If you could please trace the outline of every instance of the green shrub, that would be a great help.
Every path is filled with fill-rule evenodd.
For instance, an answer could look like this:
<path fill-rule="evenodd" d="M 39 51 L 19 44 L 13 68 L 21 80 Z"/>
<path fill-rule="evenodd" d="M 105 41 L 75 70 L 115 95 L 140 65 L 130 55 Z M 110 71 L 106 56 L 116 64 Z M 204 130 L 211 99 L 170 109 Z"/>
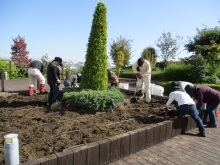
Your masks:
<path fill-rule="evenodd" d="M 64 105 L 68 107 L 72 107 L 83 108 L 87 110 L 100 111 L 108 110 L 113 108 L 113 105 L 109 102 L 113 99 L 114 103 L 120 103 L 124 102 L 125 97 L 124 94 L 122 94 L 118 88 L 114 87 L 104 91 L 93 90 L 89 89 L 85 90 L 78 90 L 71 92 L 67 92 L 63 93 L 63 96 L 62 101 Z"/>
<path fill-rule="evenodd" d="M 13 79 L 17 78 L 26 77 L 28 76 L 27 71 L 27 69 L 25 68 L 21 69 L 23 68 L 19 68 L 14 65 L 14 63 L 9 63 L 11 62 L 9 60 L 2 58 L 0 58 L 0 70 L 3 71 L 7 71 L 8 75 L 8 77 L 11 77 Z M 10 71 L 11 68 L 11 73 Z M 11 64 L 11 66 L 9 65 Z"/>
<path fill-rule="evenodd" d="M 131 67 L 131 66 L 127 67 L 126 67 L 121 70 L 120 74 L 120 78 L 128 78 L 135 79 L 135 75 Z M 114 71 L 115 70 L 116 72 L 116 69 L 111 69 Z"/>
<path fill-rule="evenodd" d="M 171 64 L 169 65 L 168 65 L 166 69 L 162 74 L 161 76 L 162 76 L 163 81 L 187 81 L 192 82 L 192 81 L 189 74 L 191 70 L 191 69 L 190 65 L 182 64 Z"/>

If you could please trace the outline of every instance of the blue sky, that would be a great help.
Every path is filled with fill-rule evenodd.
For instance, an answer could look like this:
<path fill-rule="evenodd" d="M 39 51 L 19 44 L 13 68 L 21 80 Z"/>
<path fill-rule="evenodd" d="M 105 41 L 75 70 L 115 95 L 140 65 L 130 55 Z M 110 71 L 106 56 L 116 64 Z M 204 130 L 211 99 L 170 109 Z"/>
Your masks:
<path fill-rule="evenodd" d="M 24 37 L 27 44 L 27 50 L 30 52 L 29 57 L 35 59 L 39 59 L 47 53 L 51 61 L 56 56 L 62 57 L 65 61 L 81 62 L 85 61 L 85 56 L 87 48 L 88 38 L 90 33 L 94 12 L 98 2 L 103 2 L 106 6 L 107 10 L 108 32 L 108 47 L 107 52 L 109 52 L 109 44 L 120 36 L 133 40 L 132 45 L 132 57 L 130 61 L 132 63 L 139 57 L 144 48 L 151 46 L 156 48 L 155 41 L 161 36 L 163 32 L 171 32 L 173 37 L 178 35 L 183 37 L 183 44 L 189 39 L 186 37 L 192 37 L 197 34 L 196 28 L 199 28 L 220 26 L 220 12 L 219 8 L 220 4 L 220 0 L 105 0 L 101 1 L 95 0 L 0 0 L 0 57 L 10 59 L 11 46 L 13 43 L 12 39 L 18 36 Z M 185 50 L 178 57 L 185 57 L 189 56 Z"/>

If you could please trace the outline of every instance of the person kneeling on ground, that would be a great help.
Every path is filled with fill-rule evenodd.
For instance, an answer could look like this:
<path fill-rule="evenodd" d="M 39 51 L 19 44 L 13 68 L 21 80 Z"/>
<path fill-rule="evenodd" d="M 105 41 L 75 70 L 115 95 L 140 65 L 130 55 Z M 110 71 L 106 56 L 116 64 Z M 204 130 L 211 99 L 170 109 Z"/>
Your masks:
<path fill-rule="evenodd" d="M 185 115 L 187 114 L 191 116 L 195 121 L 199 129 L 199 133 L 196 135 L 203 137 L 205 137 L 205 131 L 202 120 L 201 119 L 199 116 L 199 112 L 196 107 L 196 103 L 193 100 L 187 93 L 183 92 L 179 86 L 173 86 L 172 91 L 169 95 L 169 98 L 166 104 L 166 108 L 165 109 L 166 113 L 168 112 L 170 104 L 174 101 L 175 101 L 178 103 L 174 106 L 176 106 L 177 112 L 181 115 Z"/>
<path fill-rule="evenodd" d="M 79 87 L 77 83 L 78 83 L 79 76 L 82 74 L 72 74 L 68 76 L 67 77 L 64 81 L 64 87 L 72 87 L 76 88 Z"/>

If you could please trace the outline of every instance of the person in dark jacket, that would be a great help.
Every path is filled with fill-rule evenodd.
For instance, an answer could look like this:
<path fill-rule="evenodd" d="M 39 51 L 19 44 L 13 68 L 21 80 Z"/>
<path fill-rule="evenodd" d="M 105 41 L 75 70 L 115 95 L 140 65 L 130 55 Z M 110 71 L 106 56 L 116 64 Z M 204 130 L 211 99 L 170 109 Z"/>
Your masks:
<path fill-rule="evenodd" d="M 39 85 L 39 90 L 41 94 L 45 92 L 45 77 L 43 75 L 44 66 L 42 62 L 37 60 L 35 60 L 31 62 L 29 67 L 28 69 L 29 83 L 30 81 L 29 86 L 29 91 L 28 89 L 29 95 L 33 95 L 34 93 L 34 87 L 36 79 L 39 81 L 40 87 Z"/>
<path fill-rule="evenodd" d="M 67 87 L 79 87 L 77 83 L 80 82 L 78 80 L 80 79 L 81 75 L 82 74 L 72 74 L 68 76 L 67 76 L 65 80 L 64 81 L 64 86 Z"/>
<path fill-rule="evenodd" d="M 57 101 L 57 99 L 59 92 L 59 85 L 61 84 L 60 75 L 59 66 L 63 67 L 62 62 L 62 58 L 58 57 L 54 57 L 56 58 L 50 63 L 49 64 L 47 68 L 47 82 L 50 88 L 50 91 L 48 97 L 48 102 L 49 106 L 50 106 Z"/>
<path fill-rule="evenodd" d="M 218 127 L 215 114 L 215 110 L 216 110 L 220 102 L 220 92 L 208 86 L 203 85 L 199 86 L 195 86 L 187 85 L 185 89 L 186 89 L 186 92 L 191 94 L 197 101 L 197 109 L 200 109 L 202 106 L 203 102 L 206 103 L 206 109 L 208 113 L 210 119 L 210 123 L 206 126 L 209 127 Z"/>

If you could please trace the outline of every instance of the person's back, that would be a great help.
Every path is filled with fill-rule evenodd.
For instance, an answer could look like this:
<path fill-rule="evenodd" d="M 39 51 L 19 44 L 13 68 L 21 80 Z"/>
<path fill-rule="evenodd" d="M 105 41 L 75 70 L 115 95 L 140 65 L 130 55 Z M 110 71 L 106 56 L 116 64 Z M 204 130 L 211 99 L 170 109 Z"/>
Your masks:
<path fill-rule="evenodd" d="M 53 61 L 50 63 L 49 64 L 47 68 L 47 83 L 50 85 L 56 85 L 57 79 L 60 79 L 59 75 L 60 76 L 59 68 L 58 70 L 57 66 L 53 63 Z"/>
<path fill-rule="evenodd" d="M 71 86 L 76 87 L 78 86 L 77 83 L 77 75 L 73 74 L 69 75 L 64 81 L 64 86 L 67 87 L 73 87 Z"/>
<path fill-rule="evenodd" d="M 197 108 L 201 108 L 202 106 L 202 102 L 206 103 L 206 109 L 209 115 L 210 122 L 209 123 L 207 126 L 207 127 L 211 127 L 214 128 L 218 127 L 215 112 L 220 102 L 220 92 L 208 86 L 202 85 L 196 87 L 195 98 L 197 101 Z"/>
<path fill-rule="evenodd" d="M 202 85 L 198 86 L 196 88 L 196 93 L 195 97 L 198 101 L 198 102 L 200 101 L 206 103 L 210 105 L 214 105 L 219 104 L 220 100 L 220 92 L 208 86 Z"/>
<path fill-rule="evenodd" d="M 169 100 L 167 101 L 170 101 L 166 104 L 170 104 L 174 101 L 178 102 L 177 103 L 177 106 L 184 105 L 184 104 L 191 105 L 195 104 L 195 103 L 191 97 L 186 93 L 182 91 L 174 91 L 170 93 L 169 96 Z"/>
<path fill-rule="evenodd" d="M 43 72 L 43 67 L 44 69 L 43 63 L 37 60 L 35 60 L 31 62 L 30 67 L 31 68 L 35 68 L 39 70 L 39 72 L 40 70 L 42 74 Z"/>

